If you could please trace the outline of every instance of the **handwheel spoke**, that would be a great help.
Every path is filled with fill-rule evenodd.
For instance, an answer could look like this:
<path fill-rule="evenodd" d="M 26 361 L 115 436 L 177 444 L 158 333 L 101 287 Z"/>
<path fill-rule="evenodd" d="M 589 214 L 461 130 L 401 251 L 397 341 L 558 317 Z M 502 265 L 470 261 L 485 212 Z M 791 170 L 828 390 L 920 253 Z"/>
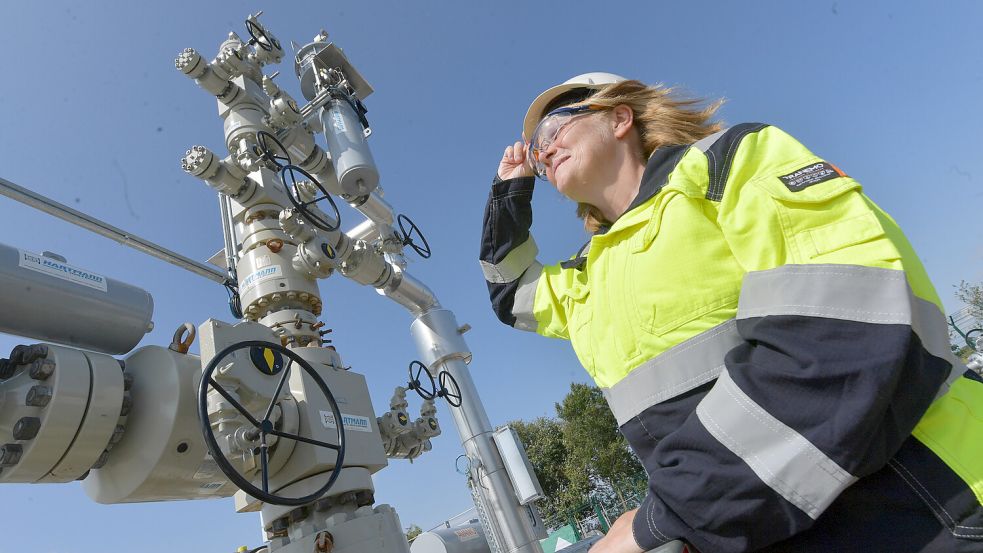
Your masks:
<path fill-rule="evenodd" d="M 260 422 L 255 419 L 233 396 L 216 382 L 213 378 L 209 377 L 208 381 L 212 388 L 216 391 L 225 399 L 241 414 L 253 425 L 258 428 L 261 426 Z"/>
<path fill-rule="evenodd" d="M 268 451 L 265 442 L 261 447 L 260 458 L 261 456 L 262 489 L 264 493 L 269 493 L 269 485 L 268 462 Z M 264 435 L 264 443 L 265 441 L 265 433 Z"/>
<path fill-rule="evenodd" d="M 293 362 L 291 358 L 283 369 L 275 391 L 273 395 L 270 403 L 265 413 L 264 418 L 265 422 L 269 420 L 285 383 L 289 375 L 289 372 Z"/>
<path fill-rule="evenodd" d="M 313 205 L 322 200 L 327 199 L 327 196 L 322 196 L 320 197 L 315 199 L 301 204 L 303 207 L 307 207 Z"/>
<path fill-rule="evenodd" d="M 336 451 L 340 450 L 340 446 L 338 445 L 309 438 L 275 430 L 271 430 L 270 434 L 280 437 L 306 443 L 317 446 L 328 448 Z"/>

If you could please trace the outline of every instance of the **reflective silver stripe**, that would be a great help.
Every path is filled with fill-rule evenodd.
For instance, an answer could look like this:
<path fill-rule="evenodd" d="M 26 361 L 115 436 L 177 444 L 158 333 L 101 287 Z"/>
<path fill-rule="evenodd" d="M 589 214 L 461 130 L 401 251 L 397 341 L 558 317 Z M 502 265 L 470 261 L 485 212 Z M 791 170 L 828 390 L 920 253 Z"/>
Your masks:
<path fill-rule="evenodd" d="M 538 252 L 538 248 L 532 236 L 529 236 L 525 242 L 510 251 L 501 262 L 494 264 L 483 260 L 479 261 L 486 280 L 491 283 L 502 284 L 513 282 L 534 262 Z"/>
<path fill-rule="evenodd" d="M 534 260 L 528 268 L 521 276 L 514 298 L 512 313 L 516 318 L 514 328 L 533 332 L 537 330 L 538 324 L 533 311 L 536 290 L 538 285 L 539 279 L 543 271 L 543 265 Z"/>
<path fill-rule="evenodd" d="M 706 137 L 698 141 L 691 146 L 695 148 L 704 153 L 729 129 L 724 129 Z"/>
<path fill-rule="evenodd" d="M 910 325 L 927 352 L 950 363 L 953 367 L 953 373 L 939 392 L 945 394 L 950 384 L 966 369 L 951 351 L 947 326 L 943 314 L 935 304 L 915 296 L 908 283 L 904 271 L 849 265 L 787 265 L 773 269 L 749 273 L 745 276 L 740 297 L 737 318 L 742 319 L 776 315 L 799 315 L 831 318 L 877 324 L 897 324 Z"/>
<path fill-rule="evenodd" d="M 766 412 L 740 389 L 724 370 L 715 385 L 696 408 L 698 418 L 717 440 L 745 462 L 765 484 L 815 520 L 842 491 L 857 480 L 802 436 Z"/>
<path fill-rule="evenodd" d="M 601 388 L 620 426 L 636 416 L 649 407 L 684 393 L 716 378 L 724 368 L 724 355 L 742 341 L 736 329 L 736 321 L 732 320 L 701 333 L 667 350 L 658 356 L 636 367 L 625 377 L 610 388 Z"/>

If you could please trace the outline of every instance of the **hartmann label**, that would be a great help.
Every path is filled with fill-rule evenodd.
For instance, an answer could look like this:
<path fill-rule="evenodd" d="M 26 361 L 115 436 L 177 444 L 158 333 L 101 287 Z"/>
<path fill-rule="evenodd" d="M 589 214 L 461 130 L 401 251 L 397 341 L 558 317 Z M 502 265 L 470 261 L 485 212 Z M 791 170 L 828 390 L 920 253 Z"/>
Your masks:
<path fill-rule="evenodd" d="M 342 413 L 342 417 L 345 429 L 363 432 L 372 432 L 369 420 L 367 417 L 346 414 Z M 331 411 L 320 411 L 322 424 L 327 428 L 337 428 L 334 415 Z"/>
<path fill-rule="evenodd" d="M 105 277 L 41 255 L 19 249 L 19 266 L 28 269 L 46 274 L 64 280 L 102 291 L 107 293 L 107 281 Z"/>
<path fill-rule="evenodd" d="M 240 289 L 240 294 L 244 294 L 256 286 L 263 281 L 273 278 L 282 276 L 281 266 L 277 265 L 262 268 L 245 277 L 242 281 Z"/>

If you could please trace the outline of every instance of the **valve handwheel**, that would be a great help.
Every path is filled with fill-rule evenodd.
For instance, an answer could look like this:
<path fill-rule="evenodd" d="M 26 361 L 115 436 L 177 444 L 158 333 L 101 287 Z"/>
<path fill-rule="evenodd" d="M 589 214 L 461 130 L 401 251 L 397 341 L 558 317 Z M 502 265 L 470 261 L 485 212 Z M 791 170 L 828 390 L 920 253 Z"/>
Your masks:
<path fill-rule="evenodd" d="M 263 160 L 267 161 L 274 166 L 277 170 L 281 170 L 286 166 L 291 164 L 289 154 L 283 144 L 272 133 L 261 130 L 256 132 L 256 136 L 258 147 L 257 155 Z M 275 153 L 270 146 L 276 146 L 282 154 Z"/>
<path fill-rule="evenodd" d="M 401 214 L 396 217 L 401 234 L 396 236 L 404 246 L 408 245 L 418 254 L 425 259 L 431 257 L 431 250 L 428 242 L 419 227 L 406 215 Z M 414 235 L 419 237 L 419 240 L 422 241 L 422 245 L 417 244 L 414 239 Z"/>
<path fill-rule="evenodd" d="M 288 197 L 294 207 L 306 221 L 318 228 L 327 232 L 332 232 L 339 229 L 341 224 L 341 216 L 337 205 L 320 183 L 308 172 L 295 165 L 289 164 L 281 167 L 281 176 L 288 193 Z M 297 173 L 299 173 L 313 184 L 322 195 L 306 202 L 302 200 L 298 187 Z M 332 224 L 328 218 L 312 212 L 308 208 L 326 199 L 334 211 L 336 223 Z"/>
<path fill-rule="evenodd" d="M 346 444 L 342 414 L 334 397 L 322 378 L 309 363 L 294 352 L 279 344 L 254 340 L 238 342 L 227 347 L 217 353 L 204 369 L 198 392 L 198 415 L 203 436 L 211 456 L 226 476 L 242 490 L 265 503 L 286 506 L 306 505 L 322 497 L 336 481 L 343 467 Z M 271 435 L 337 451 L 335 464 L 326 483 L 320 488 L 309 495 L 295 498 L 280 496 L 269 492 L 269 457 L 267 439 Z M 294 363 L 298 365 L 314 382 L 325 398 L 336 423 L 337 444 L 322 441 L 277 430 L 271 418 L 275 407 Z M 246 348 L 251 348 L 250 359 L 266 357 L 265 350 L 271 350 L 283 356 L 279 360 L 267 361 L 268 367 L 255 367 L 267 374 L 280 375 L 275 392 L 261 419 L 258 419 L 215 380 L 212 375 L 223 360 L 234 352 Z M 255 428 L 246 434 L 258 437 L 260 442 L 261 488 L 255 485 L 238 471 L 227 458 L 219 446 L 208 418 L 208 388 L 213 389 L 227 401 Z M 284 357 L 290 360 L 283 366 Z"/>
<path fill-rule="evenodd" d="M 421 362 L 415 360 L 408 365 L 409 379 L 408 388 L 415 391 L 423 400 L 431 400 L 436 397 L 437 391 L 433 376 L 425 365 Z M 421 376 L 425 376 L 429 384 L 429 389 L 425 384 L 425 382 L 421 382 Z"/>
<path fill-rule="evenodd" d="M 251 38 L 250 42 L 259 45 L 264 51 L 272 51 L 275 49 L 281 49 L 281 45 L 277 39 L 269 36 L 264 28 L 256 22 L 250 19 L 245 19 L 245 26 Z"/>
<path fill-rule="evenodd" d="M 438 379 L 440 389 L 437 393 L 437 397 L 444 397 L 452 407 L 460 407 L 462 404 L 462 397 L 458 384 L 452 375 L 446 371 L 440 371 Z M 448 383 L 453 385 L 453 391 L 450 390 L 447 385 Z"/>

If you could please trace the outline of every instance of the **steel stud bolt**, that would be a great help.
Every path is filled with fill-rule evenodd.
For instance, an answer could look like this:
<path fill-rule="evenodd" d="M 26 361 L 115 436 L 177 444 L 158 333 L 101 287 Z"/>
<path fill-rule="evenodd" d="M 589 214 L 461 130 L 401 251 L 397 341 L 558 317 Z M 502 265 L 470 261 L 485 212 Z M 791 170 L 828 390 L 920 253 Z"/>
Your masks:
<path fill-rule="evenodd" d="M 127 416 L 131 410 L 133 402 L 132 398 L 129 394 L 125 394 L 122 400 L 120 416 Z"/>
<path fill-rule="evenodd" d="M 8 379 L 12 376 L 18 366 L 9 359 L 3 358 L 5 359 L 0 359 L 0 380 L 4 380 Z"/>
<path fill-rule="evenodd" d="M 109 450 L 104 450 L 96 461 L 91 468 L 94 469 L 100 469 L 105 465 L 108 460 L 109 454 Z"/>
<path fill-rule="evenodd" d="M 114 430 L 109 442 L 111 446 L 112 445 L 116 445 L 122 438 L 126 429 L 121 425 L 117 425 Z"/>
<path fill-rule="evenodd" d="M 35 385 L 27 391 L 26 402 L 26 406 L 39 407 L 46 407 L 50 401 L 52 396 L 51 388 L 41 385 Z"/>
<path fill-rule="evenodd" d="M 23 417 L 15 423 L 13 430 L 13 438 L 19 440 L 31 440 L 35 438 L 41 426 L 41 420 L 37 417 Z"/>
<path fill-rule="evenodd" d="M 0 466 L 6 467 L 15 465 L 19 462 L 23 452 L 23 448 L 20 444 L 8 443 L 0 447 Z"/>
<path fill-rule="evenodd" d="M 55 369 L 55 365 L 54 361 L 43 359 L 35 359 L 32 363 L 29 370 L 29 374 L 32 379 L 41 381 L 46 380 L 52 375 Z"/>

